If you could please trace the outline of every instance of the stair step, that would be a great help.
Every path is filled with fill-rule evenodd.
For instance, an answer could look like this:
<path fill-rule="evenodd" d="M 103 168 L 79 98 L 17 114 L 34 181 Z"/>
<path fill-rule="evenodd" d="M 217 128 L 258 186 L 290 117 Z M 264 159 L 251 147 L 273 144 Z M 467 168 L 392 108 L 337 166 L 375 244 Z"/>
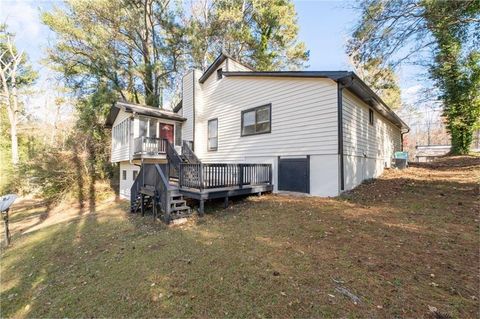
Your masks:
<path fill-rule="evenodd" d="M 192 213 L 193 212 L 189 209 L 185 209 L 187 210 L 179 211 L 175 211 L 170 214 L 172 220 L 173 220 L 190 216 Z"/>
<path fill-rule="evenodd" d="M 173 207 L 183 206 L 186 205 L 186 201 L 184 200 L 173 200 L 170 202 Z"/>
<path fill-rule="evenodd" d="M 179 211 L 188 210 L 189 212 L 190 208 L 191 207 L 184 205 L 183 206 L 173 207 L 171 207 L 172 212 Z"/>

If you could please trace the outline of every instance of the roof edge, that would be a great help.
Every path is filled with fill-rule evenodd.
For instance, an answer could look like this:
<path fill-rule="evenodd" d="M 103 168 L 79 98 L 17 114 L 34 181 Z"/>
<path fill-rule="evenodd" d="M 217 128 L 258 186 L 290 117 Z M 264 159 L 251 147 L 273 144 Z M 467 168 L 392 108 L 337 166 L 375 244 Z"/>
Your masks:
<path fill-rule="evenodd" d="M 353 82 L 359 83 L 359 86 L 371 97 L 368 99 L 373 99 L 384 109 L 386 114 L 383 114 L 389 121 L 399 126 L 401 130 L 405 129 L 405 133 L 410 130 L 409 126 L 369 87 L 358 75 L 351 71 L 253 71 L 251 72 L 239 71 L 233 72 L 225 72 L 223 73 L 226 77 L 231 76 L 236 77 L 234 76 L 271 77 L 293 77 L 316 78 L 328 78 L 343 85 L 347 88 L 352 87 Z M 363 98 L 359 93 L 354 91 L 355 88 L 352 88 L 353 93 L 368 105 L 370 105 L 370 101 Z M 382 114 L 377 106 L 373 106 L 378 111 Z"/>
<path fill-rule="evenodd" d="M 204 83 L 209 77 L 218 67 L 219 66 L 227 59 L 229 59 L 238 63 L 254 71 L 254 68 L 242 62 L 241 62 L 234 58 L 224 51 L 222 51 L 222 52 L 214 61 L 205 71 L 199 79 L 199 83 Z M 221 72 L 224 73 L 228 73 L 226 72 Z"/>

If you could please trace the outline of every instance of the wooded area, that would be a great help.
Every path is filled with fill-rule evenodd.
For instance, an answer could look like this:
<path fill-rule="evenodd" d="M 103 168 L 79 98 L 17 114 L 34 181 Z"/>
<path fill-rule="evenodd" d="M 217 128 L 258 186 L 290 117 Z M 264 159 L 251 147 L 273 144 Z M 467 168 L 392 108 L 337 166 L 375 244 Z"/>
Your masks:
<path fill-rule="evenodd" d="M 309 54 L 306 44 L 298 39 L 299 28 L 294 3 L 288 0 L 233 0 L 177 2 L 166 0 L 120 1 L 68 0 L 40 13 L 42 21 L 56 36 L 45 53 L 44 64 L 57 74 L 50 84 L 58 89 L 58 95 L 48 98 L 51 102 L 40 112 L 52 112 L 50 125 L 39 122 L 37 113 L 28 113 L 28 96 L 36 89 L 35 84 L 38 74 L 31 66 L 27 55 L 15 48 L 15 35 L 9 32 L 7 24 L 2 26 L 1 35 L 2 89 L 1 128 L 2 179 L 0 187 L 1 192 L 40 189 L 43 197 L 58 199 L 75 184 L 78 189 L 86 187 L 98 179 L 113 179 L 116 172 L 107 159 L 111 136 L 102 123 L 112 102 L 121 99 L 133 102 L 168 108 L 179 101 L 181 76 L 190 68 L 205 69 L 222 49 L 239 60 L 259 70 L 301 70 L 308 64 Z M 474 0 L 451 2 L 408 0 L 396 1 L 364 0 L 355 9 L 362 14 L 346 46 L 354 70 L 394 109 L 407 111 L 416 107 L 402 102 L 396 70 L 406 63 L 417 63 L 431 79 L 434 86 L 428 95 L 423 93 L 419 99 L 440 103 L 455 155 L 468 153 L 474 131 L 479 128 L 480 104 L 479 2 Z M 67 119 L 61 119 L 65 108 L 74 108 Z M 83 199 L 88 190 L 77 192 Z"/>

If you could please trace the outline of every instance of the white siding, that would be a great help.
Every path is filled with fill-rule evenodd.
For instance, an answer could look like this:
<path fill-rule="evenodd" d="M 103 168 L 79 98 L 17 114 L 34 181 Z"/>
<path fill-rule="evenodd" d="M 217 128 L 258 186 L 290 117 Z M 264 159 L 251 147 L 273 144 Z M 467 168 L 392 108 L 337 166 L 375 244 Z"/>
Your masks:
<path fill-rule="evenodd" d="M 363 180 L 377 177 L 382 173 L 385 166 L 390 167 L 394 152 L 401 150 L 401 133 L 400 129 L 394 125 L 380 114 L 374 110 L 374 125 L 369 125 L 369 111 L 370 107 L 364 102 L 347 90 L 343 90 L 343 122 L 344 144 L 345 189 L 349 190 L 360 184 Z"/>
<path fill-rule="evenodd" d="M 130 162 L 121 162 L 119 166 L 120 172 L 120 179 L 119 192 L 120 198 L 128 199 L 129 201 L 130 197 L 130 190 L 132 186 L 134 181 L 133 176 L 133 171 L 137 171 L 137 174 L 140 170 L 140 167 L 137 166 L 129 163 Z M 123 173 L 124 169 L 126 172 L 126 180 L 123 180 Z"/>
<path fill-rule="evenodd" d="M 128 139 L 129 143 L 126 144 L 121 147 L 114 149 L 112 144 L 111 147 L 111 162 L 118 162 L 122 161 L 129 160 L 129 151 L 132 131 L 131 126 L 131 121 L 128 121 L 129 125 L 129 134 L 130 138 Z M 112 129 L 112 143 L 113 141 L 113 128 L 122 122 L 126 119 L 131 117 L 133 115 L 130 113 L 128 113 L 122 110 L 120 110 L 113 124 Z"/>
<path fill-rule="evenodd" d="M 195 72 L 194 69 L 187 74 L 183 77 L 182 108 L 182 116 L 188 120 L 183 123 L 182 129 L 182 136 L 183 140 L 193 140 L 193 125 L 194 117 L 193 119 L 194 113 L 193 107 L 194 99 L 193 95 L 195 90 L 193 89 Z"/>
<path fill-rule="evenodd" d="M 275 78 L 263 77 L 226 77 L 218 81 L 215 76 L 210 76 L 202 86 L 203 105 L 196 105 L 195 142 L 195 152 L 204 162 L 233 161 L 244 160 L 246 156 L 275 156 L 336 154 L 338 150 L 337 136 L 337 94 L 335 82 L 325 79 Z M 241 110 L 272 103 L 271 114 L 271 133 L 265 134 L 241 137 Z M 207 151 L 207 121 L 213 118 L 218 118 L 218 150 L 211 152 Z"/>
<path fill-rule="evenodd" d="M 252 71 L 251 69 L 237 62 L 230 59 L 226 59 L 227 63 L 228 64 L 226 70 L 230 72 L 239 71 Z"/>

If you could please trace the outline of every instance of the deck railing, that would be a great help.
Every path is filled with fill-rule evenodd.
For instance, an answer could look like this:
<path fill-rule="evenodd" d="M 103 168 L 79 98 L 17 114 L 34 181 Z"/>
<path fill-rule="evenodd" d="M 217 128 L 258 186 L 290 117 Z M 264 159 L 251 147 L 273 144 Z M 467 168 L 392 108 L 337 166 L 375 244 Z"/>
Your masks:
<path fill-rule="evenodd" d="M 272 168 L 271 164 L 230 164 L 210 163 L 208 164 L 180 164 L 179 179 L 179 183 L 180 187 L 197 189 L 224 188 L 232 187 L 239 188 L 249 185 L 272 185 Z"/>
<path fill-rule="evenodd" d="M 134 148 L 133 150 L 134 154 L 146 154 L 151 155 L 166 154 L 166 152 L 168 141 L 164 139 L 142 136 L 134 139 Z"/>

